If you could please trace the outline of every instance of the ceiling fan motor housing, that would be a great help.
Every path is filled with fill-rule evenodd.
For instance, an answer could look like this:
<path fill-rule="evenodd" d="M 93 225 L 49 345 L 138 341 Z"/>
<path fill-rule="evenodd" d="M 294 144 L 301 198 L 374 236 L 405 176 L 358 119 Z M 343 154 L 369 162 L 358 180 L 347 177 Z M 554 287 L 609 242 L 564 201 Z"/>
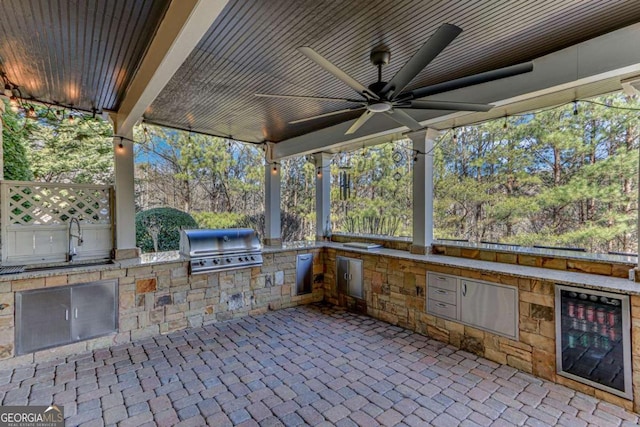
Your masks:
<path fill-rule="evenodd" d="M 379 66 L 386 65 L 390 62 L 390 51 L 385 47 L 380 47 L 373 50 L 370 55 L 370 60 L 375 66 Z"/>

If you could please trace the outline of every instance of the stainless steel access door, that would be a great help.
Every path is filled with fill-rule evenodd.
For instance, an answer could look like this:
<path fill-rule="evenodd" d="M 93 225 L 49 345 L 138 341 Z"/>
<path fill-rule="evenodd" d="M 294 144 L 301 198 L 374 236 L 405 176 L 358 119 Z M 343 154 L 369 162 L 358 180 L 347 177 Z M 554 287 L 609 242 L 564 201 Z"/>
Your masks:
<path fill-rule="evenodd" d="M 364 297 L 363 288 L 362 265 L 362 260 L 356 259 L 349 259 L 349 270 L 348 293 L 349 295 L 356 298 L 363 299 Z"/>
<path fill-rule="evenodd" d="M 110 281 L 95 282 L 82 285 L 78 285 L 71 288 L 72 299 L 72 317 L 73 319 L 71 328 L 72 340 L 82 340 L 110 333 L 116 331 L 116 280 Z"/>
<path fill-rule="evenodd" d="M 312 292 L 313 272 L 313 254 L 298 254 L 296 261 L 296 294 L 299 295 L 307 294 Z"/>
<path fill-rule="evenodd" d="M 343 257 L 337 257 L 337 289 L 339 293 L 347 294 L 348 288 L 348 284 L 349 278 L 348 280 L 349 268 L 349 258 Z"/>
<path fill-rule="evenodd" d="M 69 288 L 65 287 L 57 289 L 46 289 L 22 292 L 16 293 L 16 354 L 23 354 L 68 343 L 70 339 L 71 307 Z"/>
<path fill-rule="evenodd" d="M 518 340 L 518 296 L 515 287 L 468 280 L 462 280 L 460 284 L 460 320 L 467 324 Z"/>
<path fill-rule="evenodd" d="M 345 257 L 337 257 L 337 287 L 339 292 L 360 299 L 364 299 L 363 286 L 362 264 L 362 260 Z"/>

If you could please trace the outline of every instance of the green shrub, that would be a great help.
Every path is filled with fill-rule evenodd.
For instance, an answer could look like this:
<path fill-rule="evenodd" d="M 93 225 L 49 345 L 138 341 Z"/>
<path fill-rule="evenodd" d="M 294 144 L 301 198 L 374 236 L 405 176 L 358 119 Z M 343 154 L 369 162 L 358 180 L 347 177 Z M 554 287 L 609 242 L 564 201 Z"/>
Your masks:
<path fill-rule="evenodd" d="M 199 228 L 212 229 L 235 228 L 239 227 L 239 224 L 244 215 L 230 212 L 221 213 L 213 212 L 199 212 L 192 215 L 198 224 Z"/>
<path fill-rule="evenodd" d="M 171 208 L 154 208 L 140 212 L 136 216 L 136 245 L 141 248 L 142 252 L 152 252 L 155 250 L 152 235 L 157 230 L 157 251 L 179 250 L 180 232 L 181 229 L 189 229 L 198 228 L 198 225 L 192 216 L 182 211 Z"/>

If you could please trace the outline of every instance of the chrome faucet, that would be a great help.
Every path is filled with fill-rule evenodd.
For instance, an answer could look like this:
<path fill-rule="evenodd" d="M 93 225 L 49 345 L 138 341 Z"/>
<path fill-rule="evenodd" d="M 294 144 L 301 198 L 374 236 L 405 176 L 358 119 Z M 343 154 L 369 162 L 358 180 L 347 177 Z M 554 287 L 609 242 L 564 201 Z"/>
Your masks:
<path fill-rule="evenodd" d="M 67 255 L 67 261 L 72 263 L 73 257 L 77 256 L 76 247 L 72 245 L 74 236 L 77 241 L 77 246 L 82 246 L 83 240 L 81 228 L 79 220 L 75 217 L 71 217 L 70 222 L 69 220 L 68 239 L 69 248 Z M 74 222 L 76 224 L 77 234 L 73 234 L 72 230 Z"/>

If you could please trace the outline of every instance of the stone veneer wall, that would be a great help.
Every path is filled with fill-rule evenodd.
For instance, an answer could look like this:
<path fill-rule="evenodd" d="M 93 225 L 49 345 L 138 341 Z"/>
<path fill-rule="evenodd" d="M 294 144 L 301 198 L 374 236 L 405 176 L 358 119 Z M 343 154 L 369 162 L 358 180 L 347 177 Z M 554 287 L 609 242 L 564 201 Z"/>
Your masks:
<path fill-rule="evenodd" d="M 603 260 L 579 259 L 573 259 L 566 257 L 559 256 L 530 254 L 496 250 L 487 248 L 469 248 L 457 246 L 450 246 L 438 244 L 432 245 L 432 253 L 435 254 L 511 264 L 547 268 L 551 269 L 585 273 L 617 277 L 625 279 L 629 277 L 629 270 L 637 266 L 632 263 L 622 263 L 610 262 Z"/>
<path fill-rule="evenodd" d="M 190 276 L 186 262 L 178 262 L 81 273 L 55 275 L 44 277 L 0 282 L 0 304 L 4 307 L 0 312 L 0 360 L 0 369 L 22 364 L 46 360 L 181 329 L 205 324 L 323 300 L 323 254 L 320 249 L 263 253 L 264 263 L 261 267 Z M 30 354 L 14 357 L 14 293 L 19 291 L 89 282 L 117 278 L 119 291 L 119 328 L 118 333 Z M 310 294 L 297 296 L 295 291 L 296 257 L 297 253 L 313 253 L 314 291 Z"/>
<path fill-rule="evenodd" d="M 377 255 L 362 254 L 328 248 L 325 257 L 325 300 L 369 315 L 395 325 L 401 326 L 450 344 L 493 361 L 511 366 L 540 377 L 569 387 L 638 412 L 640 408 L 640 296 L 631 296 L 633 324 L 633 378 L 635 403 L 611 394 L 557 375 L 555 355 L 554 284 L 549 282 L 431 264 L 419 261 L 405 260 Z M 458 323 L 429 315 L 425 311 L 427 290 L 426 277 L 427 271 L 437 272 L 518 287 L 519 291 L 519 342 Z M 365 301 L 358 301 L 337 291 L 336 287 L 336 255 L 362 259 Z"/>

